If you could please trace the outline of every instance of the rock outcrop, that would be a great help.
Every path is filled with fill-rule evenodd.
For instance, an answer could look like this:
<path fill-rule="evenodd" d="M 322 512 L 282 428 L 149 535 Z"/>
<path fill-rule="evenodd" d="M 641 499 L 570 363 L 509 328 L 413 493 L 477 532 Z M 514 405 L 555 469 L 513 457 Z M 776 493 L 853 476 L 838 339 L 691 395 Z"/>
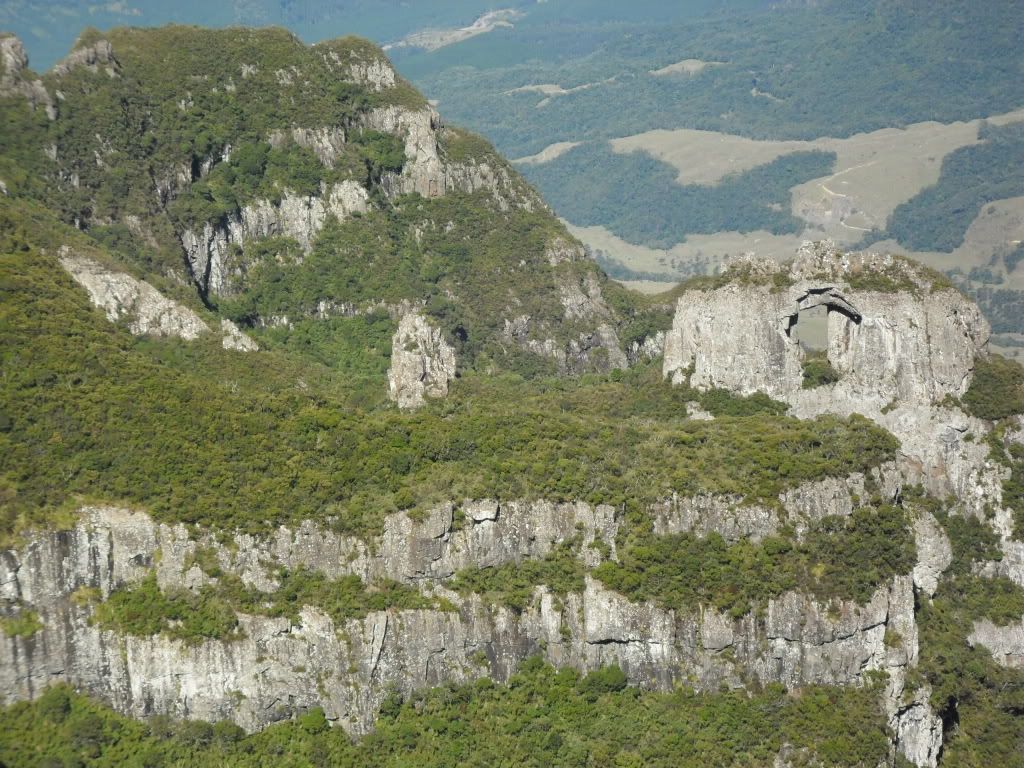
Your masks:
<path fill-rule="evenodd" d="M 209 325 L 193 310 L 166 297 L 146 282 L 107 268 L 88 258 L 74 253 L 65 246 L 61 252 L 60 263 L 73 279 L 87 291 L 93 304 L 104 311 L 109 321 L 127 320 L 129 329 L 132 334 L 173 337 L 191 341 L 211 331 Z M 257 351 L 259 346 L 228 319 L 220 321 L 224 348 L 242 351 Z"/>
<path fill-rule="evenodd" d="M 1006 626 L 999 626 L 988 620 L 975 622 L 972 633 L 968 638 L 968 642 L 973 646 L 978 645 L 988 649 L 997 663 L 1007 667 L 1024 669 L 1024 616 L 1020 621 Z"/>
<path fill-rule="evenodd" d="M 33 109 L 42 108 L 50 120 L 55 120 L 58 113 L 53 99 L 40 79 L 26 79 L 28 58 L 21 41 L 16 37 L 8 35 L 0 38 L 0 96 L 19 96 L 25 98 Z"/>
<path fill-rule="evenodd" d="M 405 162 L 401 172 L 385 174 L 382 184 L 390 197 L 413 193 L 428 197 L 438 197 L 451 192 L 463 192 L 470 193 L 483 190 L 490 192 L 501 209 L 506 210 L 516 207 L 532 210 L 543 206 L 535 193 L 513 174 L 509 166 L 496 156 L 491 160 L 483 156 L 456 161 L 444 157 L 441 144 L 444 128 L 439 114 L 432 108 L 413 109 L 402 106 L 394 105 L 373 110 L 362 118 L 363 127 L 403 137 L 405 144 Z"/>
<path fill-rule="evenodd" d="M 910 263 L 871 254 L 843 255 L 827 244 L 805 244 L 790 266 L 752 260 L 732 265 L 738 279 L 715 290 L 686 292 L 679 300 L 673 326 L 666 338 L 664 372 L 678 382 L 689 373 L 690 383 L 699 388 L 721 387 L 743 394 L 761 392 L 797 405 L 812 401 L 833 402 L 853 401 L 876 412 L 890 405 L 938 405 L 947 397 L 960 397 L 968 388 L 975 358 L 986 351 L 990 330 L 978 307 L 953 288 L 930 290 Z M 823 305 L 828 309 L 828 359 L 841 378 L 826 391 L 810 392 L 802 388 L 802 364 L 806 355 L 791 333 L 801 312 Z"/>
<path fill-rule="evenodd" d="M 65 76 L 77 67 L 83 67 L 94 73 L 102 71 L 110 77 L 118 76 L 120 68 L 110 42 L 106 40 L 99 40 L 92 44 L 78 47 L 53 67 L 52 73 L 59 78 Z"/>
<path fill-rule="evenodd" d="M 123 273 L 115 272 L 85 257 L 75 255 L 65 247 L 60 260 L 62 265 L 75 281 L 87 290 L 93 304 L 103 310 L 110 321 L 114 322 L 124 318 L 128 319 L 131 332 L 138 335 L 172 336 L 191 341 L 210 331 L 209 326 L 192 310 L 164 296 L 149 284 Z"/>
<path fill-rule="evenodd" d="M 194 280 L 204 294 L 230 295 L 238 276 L 245 268 L 244 249 L 251 242 L 279 236 L 294 239 L 307 252 L 330 215 L 344 221 L 353 214 L 366 212 L 369 208 L 369 193 L 355 181 L 344 181 L 325 190 L 318 196 L 301 196 L 286 192 L 279 204 L 266 200 L 257 200 L 244 206 L 222 225 L 208 223 L 200 230 L 186 230 L 179 236 Z M 237 248 L 243 251 L 242 259 L 235 258 L 233 251 Z"/>
<path fill-rule="evenodd" d="M 422 406 L 427 398 L 441 398 L 447 395 L 449 382 L 456 376 L 456 362 L 454 349 L 445 339 L 441 330 L 434 326 L 419 312 L 409 312 L 403 316 L 392 340 L 391 365 L 388 374 L 390 399 L 403 409 L 412 409 Z"/>
<path fill-rule="evenodd" d="M 965 511 L 980 515 L 987 504 L 1000 504 L 1003 470 L 988 461 L 988 448 L 972 438 L 988 430 L 985 424 L 946 404 L 965 393 L 971 381 L 975 358 L 986 354 L 990 328 L 977 306 L 951 287 L 934 283 L 935 277 L 905 260 L 872 254 L 840 254 L 832 243 L 806 243 L 788 266 L 747 256 L 733 264 L 721 288 L 686 291 L 678 300 L 672 327 L 665 337 L 663 372 L 675 382 L 687 381 L 698 389 L 723 388 L 745 395 L 761 392 L 790 404 L 792 414 L 808 419 L 828 412 L 843 416 L 857 412 L 879 423 L 902 441 L 902 470 L 909 483 L 920 482 L 936 497 L 954 496 Z M 835 383 L 808 389 L 803 387 L 803 364 L 808 356 L 792 333 L 801 312 L 825 305 L 828 315 L 827 359 L 839 377 Z"/>
<path fill-rule="evenodd" d="M 794 687 L 815 683 L 858 685 L 870 670 L 889 670 L 895 679 L 917 660 L 912 580 L 903 575 L 880 587 L 866 604 L 820 603 L 805 595 L 790 592 L 769 603 L 765 612 L 736 618 L 713 610 L 671 611 L 650 603 L 633 603 L 588 577 L 582 592 L 558 596 L 538 586 L 530 604 L 520 612 L 446 589 L 445 582 L 458 568 L 504 564 L 544 555 L 564 540 L 581 540 L 580 554 L 593 566 L 604 556 L 589 541 L 613 542 L 619 521 L 613 508 L 539 503 L 500 504 L 486 500 L 462 504 L 464 524 L 455 525 L 452 505 L 443 505 L 416 522 L 403 513 L 387 519 L 384 533 L 371 543 L 339 536 L 307 523 L 296 530 L 281 529 L 266 538 L 239 533 L 229 542 L 209 533 L 192 534 L 182 525 L 159 525 L 144 514 L 115 508 L 88 508 L 73 531 L 33 534 L 22 549 L 0 553 L 0 598 L 4 607 L 27 606 L 38 613 L 44 628 L 31 637 L 0 638 L 0 688 L 6 701 L 36 696 L 54 680 L 66 680 L 135 717 L 161 713 L 212 720 L 231 717 L 250 731 L 316 705 L 353 734 L 366 732 L 390 688 L 406 693 L 421 687 L 487 675 L 504 681 L 527 656 L 541 654 L 553 663 L 587 670 L 618 663 L 634 683 L 661 689 L 686 681 L 701 690 L 773 681 Z M 217 577 L 205 575 L 193 561 L 198 546 L 215 551 L 218 566 L 262 590 L 275 590 L 274 568 L 307 565 L 333 576 L 355 573 L 368 581 L 392 577 L 449 602 L 453 609 L 388 610 L 336 624 L 316 608 L 303 607 L 297 620 L 241 615 L 242 637 L 230 641 L 212 640 L 190 645 L 164 636 L 124 637 L 90 623 L 89 593 L 104 598 L 115 589 L 141 581 L 154 568 L 163 587 L 193 589 Z M 915 726 L 893 706 L 893 721 L 908 735 Z M 902 697 L 902 683 L 890 693 L 894 702 Z M 886 630 L 901 640 L 886 643 Z"/>

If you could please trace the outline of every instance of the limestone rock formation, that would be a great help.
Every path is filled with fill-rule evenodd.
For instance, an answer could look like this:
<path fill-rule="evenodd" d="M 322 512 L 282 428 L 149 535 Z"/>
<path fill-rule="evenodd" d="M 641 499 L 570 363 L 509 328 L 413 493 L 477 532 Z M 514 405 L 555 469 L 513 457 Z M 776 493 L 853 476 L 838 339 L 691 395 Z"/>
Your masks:
<path fill-rule="evenodd" d="M 456 191 L 470 193 L 482 190 L 490 192 L 503 211 L 516 206 L 530 211 L 543 205 L 533 191 L 514 176 L 508 165 L 495 155 L 493 162 L 485 158 L 456 162 L 444 157 L 441 142 L 445 130 L 439 114 L 432 108 L 413 109 L 402 106 L 390 106 L 373 110 L 363 117 L 363 125 L 368 128 L 402 137 L 405 143 L 405 163 L 400 174 L 386 174 L 382 182 L 389 196 L 416 193 L 426 197 L 437 197 Z"/>
<path fill-rule="evenodd" d="M 53 99 L 40 79 L 30 80 L 23 76 L 28 66 L 28 57 L 20 40 L 13 36 L 8 35 L 0 37 L 0 96 L 20 96 L 25 98 L 34 109 L 42 107 L 51 121 L 57 118 L 57 109 Z"/>
<path fill-rule="evenodd" d="M 392 341 L 391 366 L 388 373 L 390 398 L 402 409 L 416 408 L 424 404 L 427 397 L 434 398 L 447 396 L 448 384 L 456 376 L 456 362 L 454 349 L 446 341 L 442 332 L 434 326 L 420 312 L 410 312 L 402 317 Z"/>
<path fill-rule="evenodd" d="M 979 645 L 988 649 L 998 663 L 1004 666 L 1014 668 L 1024 668 L 1024 616 L 1020 622 L 1006 626 L 999 626 L 988 620 L 980 621 L 974 624 L 973 631 L 967 640 L 973 645 Z"/>
<path fill-rule="evenodd" d="M 713 610 L 670 611 L 648 603 L 633 603 L 588 578 L 583 591 L 556 599 L 546 587 L 537 587 L 531 604 L 521 612 L 449 591 L 444 582 L 460 567 L 505 564 L 543 555 L 561 542 L 581 535 L 586 558 L 601 559 L 589 541 L 613 542 L 618 522 L 613 507 L 481 501 L 463 503 L 468 525 L 456 529 L 451 505 L 440 506 L 420 521 L 401 513 L 388 519 L 384 532 L 372 545 L 307 525 L 262 537 L 239 533 L 228 543 L 211 533 L 192 534 L 182 525 L 160 525 L 142 513 L 113 508 L 89 508 L 73 531 L 37 533 L 19 550 L 0 553 L 0 607 L 27 606 L 38 613 L 44 628 L 33 636 L 0 641 L 0 687 L 5 701 L 34 697 L 53 680 L 66 680 L 134 716 L 162 713 L 211 720 L 231 717 L 250 731 L 312 706 L 323 706 L 329 718 L 356 734 L 367 731 L 390 687 L 405 693 L 426 686 L 487 675 L 505 681 L 523 659 L 540 653 L 553 663 L 587 670 L 616 662 L 635 683 L 666 689 L 686 679 L 702 690 L 741 685 L 748 679 L 798 686 L 814 683 L 860 685 L 867 671 L 885 669 L 898 673 L 917 662 L 911 579 L 906 575 L 881 586 L 866 604 L 821 604 L 802 594 L 788 593 L 769 603 L 765 612 L 736 619 Z M 455 610 L 380 611 L 338 625 L 316 608 L 303 608 L 296 623 L 283 618 L 240 616 L 243 637 L 189 645 L 163 636 L 125 637 L 90 623 L 89 590 L 105 598 L 113 589 L 139 582 L 154 568 L 161 586 L 196 589 L 215 577 L 201 573 L 192 556 L 200 545 L 215 552 L 219 567 L 264 590 L 274 591 L 274 568 L 308 565 L 333 576 L 355 573 L 366 579 L 391 577 L 450 601 Z M 887 628 L 899 632 L 900 644 L 891 648 L 884 640 Z"/>
<path fill-rule="evenodd" d="M 112 321 L 127 317 L 131 332 L 140 335 L 172 336 L 192 341 L 210 330 L 209 326 L 192 310 L 165 297 L 149 284 L 123 273 L 112 271 L 85 257 L 78 256 L 65 247 L 62 251 L 61 264 L 74 280 L 87 290 L 94 305 L 104 310 L 108 319 Z"/>
<path fill-rule="evenodd" d="M 242 332 L 235 323 L 227 319 L 221 319 L 221 330 L 223 334 L 222 345 L 224 349 L 246 352 L 258 351 L 260 346 L 251 338 Z"/>
<path fill-rule="evenodd" d="M 66 75 L 77 67 L 89 68 L 92 72 L 103 71 L 109 76 L 114 77 L 119 74 L 119 66 L 111 44 L 106 40 L 99 40 L 92 44 L 75 48 L 70 54 L 56 64 L 51 72 L 58 77 Z"/>
<path fill-rule="evenodd" d="M 739 263 L 732 267 L 740 278 L 714 290 L 686 292 L 679 300 L 672 328 L 666 338 L 664 372 L 679 382 L 691 368 L 690 383 L 699 388 L 721 387 L 745 394 L 761 392 L 792 403 L 813 399 L 802 387 L 802 363 L 806 355 L 791 334 L 801 312 L 823 305 L 828 308 L 828 359 L 841 377 L 820 399 L 837 402 L 851 400 L 877 411 L 890 404 L 937 405 L 947 396 L 957 397 L 967 391 L 975 357 L 985 352 L 991 330 L 976 306 L 953 288 L 933 290 L 915 281 L 916 268 L 904 262 L 875 255 L 842 255 L 830 244 L 806 244 L 789 267 L 768 261 Z M 866 282 L 873 276 L 881 288 Z"/>
<path fill-rule="evenodd" d="M 967 511 L 978 515 L 987 503 L 999 504 L 1003 471 L 987 462 L 988 449 L 968 437 L 986 432 L 985 424 L 943 404 L 964 394 L 970 384 L 975 358 L 986 354 L 990 329 L 977 306 L 951 287 L 933 283 L 936 278 L 908 261 L 874 254 L 842 254 L 828 242 L 804 244 L 790 265 L 745 256 L 732 265 L 721 288 L 689 290 L 679 297 L 673 323 L 665 339 L 663 372 L 676 383 L 686 380 L 697 389 L 723 388 L 745 395 L 761 392 L 790 404 L 792 414 L 806 419 L 825 413 L 862 414 L 884 426 L 903 442 L 903 466 L 908 482 L 919 482 L 939 497 L 953 495 Z M 839 377 L 835 383 L 808 389 L 803 387 L 803 364 L 808 356 L 792 334 L 801 312 L 821 306 L 827 307 L 828 340 L 827 359 Z"/>

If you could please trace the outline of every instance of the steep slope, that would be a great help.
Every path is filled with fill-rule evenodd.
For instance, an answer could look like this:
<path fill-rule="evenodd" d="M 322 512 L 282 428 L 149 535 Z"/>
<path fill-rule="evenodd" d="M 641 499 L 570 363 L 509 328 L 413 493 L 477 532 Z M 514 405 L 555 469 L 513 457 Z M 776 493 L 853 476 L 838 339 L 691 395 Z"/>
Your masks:
<path fill-rule="evenodd" d="M 36 199 L 110 249 L 115 258 L 140 275 L 191 283 L 205 304 L 221 316 L 251 329 L 282 328 L 314 336 L 317 321 L 381 310 L 395 318 L 415 312 L 441 328 L 463 367 L 476 366 L 478 358 L 507 367 L 537 367 L 518 358 L 540 356 L 538 363 L 564 373 L 625 365 L 615 332 L 616 319 L 600 294 L 604 280 L 533 192 L 485 142 L 445 124 L 414 89 L 398 77 L 380 50 L 360 40 L 346 39 L 306 47 L 283 29 L 211 31 L 171 26 L 160 30 L 115 30 L 104 36 L 86 31 L 74 51 L 41 79 L 29 72 L 17 39 L 5 37 L 3 164 L 0 171 L 8 195 Z"/>
<path fill-rule="evenodd" d="M 490 728 L 530 690 L 529 714 L 510 715 L 510 731 L 546 734 L 541 742 L 503 741 L 512 756 L 555 764 L 651 764 L 679 751 L 746 765 L 1015 764 L 1020 762 L 1020 621 L 1024 620 L 1024 371 L 988 353 L 989 328 L 976 307 L 939 276 L 908 261 L 809 243 L 785 266 L 745 257 L 725 272 L 647 301 L 612 289 L 531 191 L 485 144 L 444 126 L 371 47 L 351 40 L 306 49 L 282 32 L 167 30 L 87 35 L 66 62 L 37 79 L 9 40 L 3 161 L 8 194 L 0 195 L 0 702 L 0 758 L 18 765 L 65 757 L 91 763 L 274 759 L 296 742 L 295 763 L 400 761 L 429 748 L 467 754 L 445 696 Z M 636 721 L 640 707 L 663 711 L 642 744 L 587 728 L 566 739 L 567 722 L 601 723 L 605 704 Z M 804 311 L 828 310 L 828 350 L 809 356 L 793 332 Z M 692 743 L 738 728 L 723 708 L 755 723 L 714 749 Z M 70 694 L 63 684 L 149 726 L 136 725 Z M 184 735 L 157 747 L 161 727 Z"/>

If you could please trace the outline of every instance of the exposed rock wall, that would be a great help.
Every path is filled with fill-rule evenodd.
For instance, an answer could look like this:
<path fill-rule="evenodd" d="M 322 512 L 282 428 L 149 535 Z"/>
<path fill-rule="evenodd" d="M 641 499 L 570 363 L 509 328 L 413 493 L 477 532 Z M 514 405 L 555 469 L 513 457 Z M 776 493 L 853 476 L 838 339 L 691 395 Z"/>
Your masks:
<path fill-rule="evenodd" d="M 998 663 L 1004 666 L 1014 668 L 1024 668 L 1024 616 L 1020 622 L 1004 626 L 999 626 L 988 620 L 975 622 L 972 633 L 967 640 L 973 645 L 979 645 L 988 649 Z"/>
<path fill-rule="evenodd" d="M 86 289 L 93 304 L 103 310 L 111 322 L 127 317 L 131 332 L 138 335 L 172 336 L 188 340 L 193 340 L 210 331 L 209 327 L 193 310 L 167 298 L 149 284 L 125 274 L 112 271 L 85 257 L 73 254 L 69 249 L 63 248 L 60 263 L 77 283 Z"/>
<path fill-rule="evenodd" d="M 965 393 L 971 382 L 975 357 L 986 354 L 990 329 L 977 306 L 952 288 L 932 289 L 927 277 L 909 263 L 873 254 L 840 254 L 831 243 L 806 243 L 789 266 L 747 256 L 733 265 L 735 279 L 716 289 L 687 291 L 678 300 L 672 327 L 665 339 L 663 372 L 676 383 L 686 380 L 697 389 L 724 388 L 745 395 L 761 392 L 790 404 L 793 415 L 808 419 L 824 413 L 866 415 L 893 433 L 902 443 L 901 470 L 909 483 L 919 482 L 937 497 L 953 496 L 966 512 L 979 515 L 988 504 L 1000 506 L 1003 470 L 988 461 L 988 447 L 973 438 L 988 431 L 987 425 L 944 403 Z M 824 305 L 828 308 L 828 360 L 840 376 L 836 384 L 803 389 L 803 363 L 807 356 L 792 333 L 801 311 Z"/>
<path fill-rule="evenodd" d="M 190 341 L 212 331 L 206 322 L 193 310 L 166 297 L 146 282 L 109 269 L 64 247 L 61 252 L 60 263 L 73 279 L 87 291 L 93 304 L 104 311 L 109 321 L 115 322 L 123 318 L 128 320 L 130 330 L 133 334 L 175 337 Z M 224 348 L 242 351 L 257 351 L 259 346 L 228 319 L 221 320 L 222 343 Z"/>
<path fill-rule="evenodd" d="M 426 197 L 438 197 L 451 192 L 464 192 L 489 191 L 501 209 L 506 210 L 515 207 L 531 210 L 543 207 L 536 193 L 518 179 L 506 164 L 495 157 L 493 162 L 483 158 L 454 162 L 444 157 L 441 146 L 441 137 L 444 130 L 439 114 L 432 108 L 415 109 L 399 106 L 390 106 L 373 110 L 362 118 L 363 125 L 367 128 L 403 137 L 405 142 L 405 163 L 400 174 L 386 174 L 382 182 L 389 196 L 416 193 Z"/>
<path fill-rule="evenodd" d="M 194 539 L 183 526 L 158 525 L 144 514 L 109 508 L 91 508 L 72 532 L 35 534 L 20 550 L 0 553 L 0 598 L 5 606 L 26 605 L 38 612 L 45 628 L 30 638 L 0 638 L 0 688 L 6 701 L 35 696 L 51 681 L 67 680 L 134 716 L 162 713 L 207 719 L 231 718 L 251 730 L 315 705 L 324 707 L 329 717 L 354 733 L 366 732 L 390 687 L 403 691 L 486 675 L 504 681 L 524 658 L 539 653 L 552 662 L 586 670 L 617 662 L 633 682 L 660 689 L 685 681 L 704 691 L 756 681 L 799 686 L 814 683 L 857 685 L 869 670 L 888 669 L 896 678 L 917 660 L 911 577 L 903 575 L 880 587 L 866 605 L 824 604 L 792 592 L 770 602 L 765 612 L 735 619 L 711 609 L 678 612 L 628 600 L 588 578 L 583 592 L 559 597 L 538 586 L 532 604 L 520 613 L 448 591 L 443 582 L 454 570 L 472 565 L 495 565 L 540 556 L 572 536 L 613 542 L 618 520 L 611 507 L 478 501 L 463 503 L 464 525 L 456 529 L 451 506 L 441 506 L 420 522 L 401 514 L 388 519 L 384 534 L 371 546 L 305 525 L 260 539 L 240 534 L 226 545 L 207 533 Z M 165 637 L 125 638 L 91 625 L 83 588 L 95 589 L 104 597 L 119 586 L 136 582 L 155 566 L 161 585 L 194 588 L 210 579 L 188 560 L 198 545 L 214 548 L 220 565 L 264 589 L 276 588 L 269 575 L 274 567 L 308 565 L 332 574 L 357 573 L 368 580 L 386 576 L 419 586 L 424 593 L 447 597 L 456 610 L 380 611 L 338 625 L 314 608 L 303 608 L 299 621 L 241 616 L 244 638 L 188 645 Z M 902 683 L 890 693 L 894 722 L 905 723 L 896 703 L 902 695 Z M 586 543 L 580 550 L 593 565 L 602 556 Z M 889 627 L 900 634 L 898 645 L 884 642 Z"/>
<path fill-rule="evenodd" d="M 412 409 L 423 405 L 426 398 L 438 398 L 447 396 L 449 382 L 456 376 L 456 362 L 454 350 L 445 339 L 442 331 L 434 326 L 420 312 L 410 312 L 402 317 L 392 340 L 391 366 L 388 372 L 389 396 L 401 409 Z"/>
<path fill-rule="evenodd" d="M 885 264 L 881 257 L 870 255 L 854 258 L 837 253 L 829 244 L 806 244 L 789 267 L 753 261 L 733 267 L 753 271 L 753 276 L 710 291 L 691 290 L 679 298 L 673 325 L 666 339 L 664 373 L 679 382 L 692 369 L 690 384 L 700 388 L 722 387 L 744 394 L 759 392 L 793 403 L 811 400 L 826 402 L 853 401 L 876 412 L 889 405 L 936 405 L 948 396 L 960 397 L 969 385 L 975 357 L 986 352 L 990 329 L 977 306 L 952 288 L 930 292 L 912 285 L 903 290 L 852 288 L 853 279 L 873 271 L 902 269 L 902 263 Z M 802 363 L 806 356 L 791 332 L 800 312 L 822 305 L 828 307 L 829 361 L 841 376 L 838 383 L 810 394 L 802 389 Z"/>
<path fill-rule="evenodd" d="M 206 224 L 200 231 L 186 230 L 180 236 L 193 278 L 203 292 L 222 295 L 232 291 L 233 281 L 242 265 L 234 263 L 232 248 L 243 248 L 250 242 L 278 236 L 292 238 L 308 251 L 330 214 L 343 221 L 354 213 L 366 212 L 369 208 L 369 194 L 355 181 L 345 181 L 331 187 L 319 196 L 299 196 L 286 192 L 278 205 L 266 200 L 257 200 L 242 207 L 240 212 L 229 217 L 224 225 Z"/>
<path fill-rule="evenodd" d="M 57 116 L 57 109 L 53 99 L 40 79 L 29 80 L 24 76 L 28 66 L 28 58 L 23 45 L 18 38 L 8 35 L 0 38 L 0 96 L 19 96 L 25 98 L 33 109 L 43 108 L 50 120 L 55 120 Z"/>

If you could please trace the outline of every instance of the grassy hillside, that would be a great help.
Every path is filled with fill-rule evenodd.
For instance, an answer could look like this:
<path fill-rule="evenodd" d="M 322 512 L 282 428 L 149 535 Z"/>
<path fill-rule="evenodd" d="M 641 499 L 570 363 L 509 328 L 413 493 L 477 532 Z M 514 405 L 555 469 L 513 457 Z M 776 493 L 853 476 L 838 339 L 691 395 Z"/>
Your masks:
<path fill-rule="evenodd" d="M 618 154 L 603 142 L 576 147 L 553 161 L 535 166 L 528 174 L 542 189 L 558 188 L 556 204 L 559 214 L 579 226 L 603 225 L 627 241 L 665 249 L 685 240 L 688 234 L 711 234 L 721 231 L 749 232 L 762 229 L 777 234 L 800 234 L 806 225 L 790 213 L 790 190 L 796 185 L 831 173 L 836 155 L 822 152 L 796 152 L 744 173 L 731 174 L 716 185 L 680 185 L 674 168 L 642 152 Z"/>
<path fill-rule="evenodd" d="M 888 231 L 880 237 L 891 237 L 912 250 L 951 252 L 961 245 L 969 227 L 986 204 L 1024 195 L 1024 172 L 1020 161 L 1024 156 L 1024 123 L 1014 123 L 1003 127 L 984 127 L 979 134 L 980 144 L 955 151 L 945 159 L 938 182 L 895 210 L 888 225 Z"/>

